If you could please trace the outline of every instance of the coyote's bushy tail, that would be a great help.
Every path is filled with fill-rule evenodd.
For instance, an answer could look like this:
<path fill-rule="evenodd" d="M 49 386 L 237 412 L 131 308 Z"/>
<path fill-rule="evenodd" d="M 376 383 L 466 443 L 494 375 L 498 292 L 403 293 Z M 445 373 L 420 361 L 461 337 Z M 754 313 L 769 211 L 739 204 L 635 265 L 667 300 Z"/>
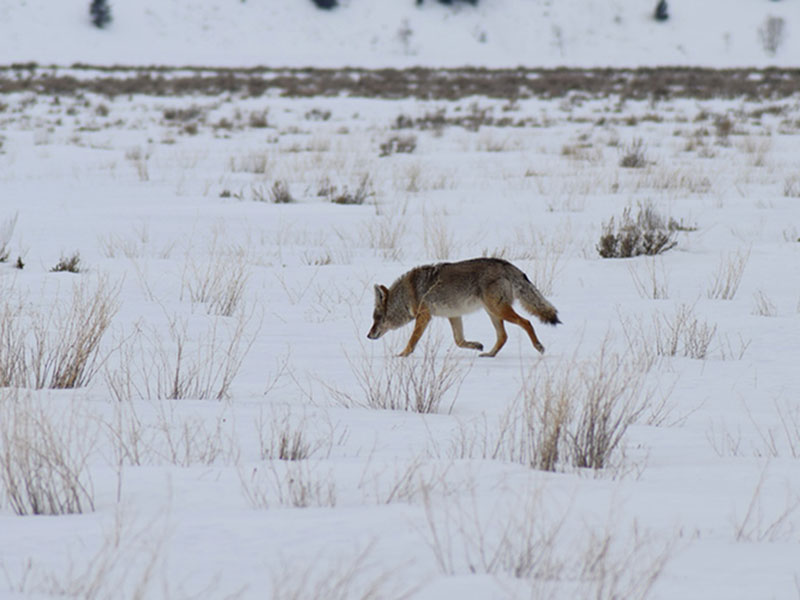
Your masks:
<path fill-rule="evenodd" d="M 557 310 L 541 293 L 528 278 L 523 271 L 519 271 L 520 276 L 514 283 L 515 295 L 526 311 L 537 317 L 544 323 L 555 325 L 561 323 L 557 314 Z"/>

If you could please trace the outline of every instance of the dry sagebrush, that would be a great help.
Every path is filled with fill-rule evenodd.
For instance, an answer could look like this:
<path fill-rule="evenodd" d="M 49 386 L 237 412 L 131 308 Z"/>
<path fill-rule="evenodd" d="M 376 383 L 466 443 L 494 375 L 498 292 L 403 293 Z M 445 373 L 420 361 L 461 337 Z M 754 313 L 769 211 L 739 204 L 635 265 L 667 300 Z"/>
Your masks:
<path fill-rule="evenodd" d="M 491 575 L 510 584 L 515 578 L 524 582 L 525 597 L 570 597 L 609 600 L 623 598 L 646 599 L 673 554 L 674 543 L 671 539 L 657 540 L 642 534 L 634 522 L 633 527 L 622 526 L 619 522 L 608 523 L 605 527 L 585 525 L 577 538 L 572 531 L 569 509 L 548 510 L 540 488 L 519 497 L 495 503 L 490 511 L 474 496 L 466 501 L 457 500 L 436 504 L 430 496 L 425 501 L 426 529 L 422 532 L 441 572 L 451 576 L 479 573 Z"/>
<path fill-rule="evenodd" d="M 12 391 L 0 394 L 0 483 L 4 497 L 17 515 L 58 515 L 94 511 L 94 495 L 87 463 L 96 438 L 95 428 L 72 406 L 60 411 Z"/>
<path fill-rule="evenodd" d="M 333 398 L 343 406 L 431 413 L 451 412 L 459 389 L 469 371 L 452 351 L 440 352 L 440 340 L 423 342 L 414 357 L 387 356 L 384 360 L 365 355 L 354 360 L 348 357 L 359 391 L 353 392 L 330 388 Z"/>
<path fill-rule="evenodd" d="M 107 279 L 101 277 L 94 288 L 83 280 L 73 286 L 71 303 L 56 295 L 50 307 L 34 308 L 23 297 L 10 295 L 0 300 L 0 386 L 47 388 L 72 388 L 86 386 L 97 372 L 106 358 L 100 350 L 100 343 L 118 309 L 118 286 L 110 285 Z"/>
<path fill-rule="evenodd" d="M 518 398 L 497 423 L 487 425 L 484 429 L 463 429 L 452 450 L 452 455 L 459 458 L 480 456 L 523 464 L 537 470 L 554 471 L 571 467 L 598 470 L 620 466 L 624 451 L 624 437 L 629 426 L 640 421 L 658 420 L 669 407 L 664 400 L 656 402 L 654 391 L 646 385 L 646 376 L 650 363 L 647 356 L 640 358 L 631 352 L 621 354 L 610 350 L 607 339 L 592 359 L 570 358 L 557 365 L 538 364 L 526 373 Z"/>
<path fill-rule="evenodd" d="M 631 216 L 631 208 L 626 208 L 617 223 L 613 217 L 603 226 L 603 232 L 597 247 L 598 252 L 602 258 L 625 258 L 642 255 L 655 255 L 663 253 L 673 248 L 678 244 L 675 238 L 676 227 L 662 216 L 651 206 L 645 206 L 640 208 L 635 218 Z"/>
<path fill-rule="evenodd" d="M 139 326 L 119 347 L 119 364 L 114 368 L 105 369 L 106 381 L 114 397 L 120 401 L 135 399 L 212 399 L 221 400 L 227 397 L 232 383 L 258 332 L 248 332 L 253 315 L 240 312 L 231 322 L 213 316 L 199 334 L 190 333 L 188 321 L 174 315 L 168 318 L 166 335 L 155 327 Z"/>
<path fill-rule="evenodd" d="M 4 262 L 8 260 L 10 252 L 8 246 L 17 223 L 18 218 L 18 214 L 15 214 L 14 216 L 4 220 L 0 224 L 0 262 Z"/>

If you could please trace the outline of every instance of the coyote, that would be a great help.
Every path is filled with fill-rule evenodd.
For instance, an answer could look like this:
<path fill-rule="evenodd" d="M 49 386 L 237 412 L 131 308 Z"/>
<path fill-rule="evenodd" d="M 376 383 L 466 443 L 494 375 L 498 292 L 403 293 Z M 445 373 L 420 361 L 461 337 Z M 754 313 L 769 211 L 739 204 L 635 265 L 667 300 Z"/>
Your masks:
<path fill-rule="evenodd" d="M 539 318 L 542 322 L 555 325 L 560 323 L 556 308 L 548 302 L 520 269 L 507 261 L 496 258 L 477 258 L 458 262 L 418 266 L 402 275 L 388 288 L 382 285 L 375 285 L 375 304 L 372 327 L 367 335 L 369 339 L 378 339 L 389 330 L 396 329 L 415 319 L 415 325 L 409 341 L 399 356 L 407 356 L 412 353 L 432 316 L 443 316 L 449 319 L 456 346 L 483 351 L 482 343 L 464 340 L 462 316 L 482 308 L 486 310 L 496 330 L 497 338 L 493 349 L 480 355 L 494 357 L 507 340 L 503 320 L 518 325 L 526 331 L 536 349 L 543 354 L 544 349 L 528 320 L 516 313 L 512 307 L 514 299 L 518 299 L 526 310 Z"/>

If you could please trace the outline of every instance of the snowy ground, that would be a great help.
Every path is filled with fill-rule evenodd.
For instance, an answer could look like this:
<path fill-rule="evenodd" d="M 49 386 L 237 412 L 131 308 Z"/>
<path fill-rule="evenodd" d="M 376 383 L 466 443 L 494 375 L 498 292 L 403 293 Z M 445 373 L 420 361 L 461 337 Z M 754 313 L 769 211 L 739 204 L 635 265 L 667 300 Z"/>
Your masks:
<path fill-rule="evenodd" d="M 481 0 L 474 6 L 457 0 L 451 7 L 429 0 L 418 6 L 415 0 L 340 0 L 336 11 L 317 10 L 311 0 L 277 1 L 236 1 L 138 0 L 134 2 L 109 1 L 114 21 L 102 31 L 89 24 L 88 0 L 0 0 L 0 63 L 37 61 L 41 64 L 70 64 L 84 61 L 92 64 L 250 66 L 384 67 L 481 65 L 494 67 L 539 66 L 594 66 L 687 65 L 720 67 L 777 65 L 796 66 L 800 52 L 800 11 L 792 0 L 773 2 L 765 0 L 668 0 L 670 19 L 660 24 L 652 19 L 657 0 Z"/>
<path fill-rule="evenodd" d="M 3 96 L 0 114 L 0 238 L 9 260 L 0 266 L 0 369 L 11 370 L 9 357 L 27 356 L 10 387 L 0 391 L 1 596 L 323 598 L 800 598 L 800 372 L 797 367 L 800 320 L 800 174 L 796 165 L 800 104 L 791 100 L 630 102 L 608 99 L 418 101 L 314 98 L 36 96 L 22 93 Z M 501 255 L 523 268 L 557 307 L 563 326 L 534 325 L 548 352 L 540 357 L 517 327 L 496 359 L 484 359 L 454 347 L 446 322 L 435 321 L 412 358 L 397 359 L 411 328 L 368 342 L 374 283 L 388 283 L 415 264 L 483 255 Z M 93 298 L 106 298 L 111 319 L 86 386 L 64 390 L 35 390 L 36 340 L 50 353 L 64 346 L 64 333 Z M 645 206 L 677 225 L 676 247 L 655 258 L 602 259 L 596 249 L 606 223 L 629 207 L 633 217 Z M 620 442 L 600 469 L 577 468 L 569 449 L 591 390 L 623 419 Z M 18 517 L 11 499 L 11 475 L 33 473 L 38 464 L 59 499 L 73 489 L 81 514 Z M 367 398 L 404 400 L 414 381 L 429 389 L 451 378 L 436 414 L 374 408 Z M 569 409 L 554 472 L 530 468 L 543 454 L 539 436 L 554 419 L 542 403 L 562 399 Z M 490 343 L 495 333 L 481 312 L 465 319 L 466 337 Z M 78 253 L 80 273 L 52 273 L 55 263 Z M 475 125 L 488 116 L 526 122 L 524 127 Z M 642 139 L 643 166 L 620 167 Z M 276 181 L 295 199 L 284 205 L 271 201 Z M 361 205 L 339 205 L 330 199 L 363 191 Z M 431 125 L 396 129 L 402 115 Z"/>

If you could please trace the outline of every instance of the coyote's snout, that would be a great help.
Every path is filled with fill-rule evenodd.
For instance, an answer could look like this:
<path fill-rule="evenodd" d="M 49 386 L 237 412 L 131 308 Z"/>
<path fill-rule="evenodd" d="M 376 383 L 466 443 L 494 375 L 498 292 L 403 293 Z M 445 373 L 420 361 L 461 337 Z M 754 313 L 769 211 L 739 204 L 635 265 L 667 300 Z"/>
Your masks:
<path fill-rule="evenodd" d="M 528 312 L 535 315 L 543 322 L 554 325 L 560 323 L 555 307 L 546 300 L 522 271 L 507 261 L 494 258 L 478 258 L 459 262 L 419 266 L 404 274 L 388 288 L 382 285 L 375 285 L 375 304 L 372 327 L 367 335 L 368 339 L 378 339 L 388 331 L 415 321 L 411 336 L 401 356 L 411 354 L 433 315 L 449 318 L 455 342 L 460 347 L 483 350 L 482 343 L 464 340 L 462 316 L 482 308 L 486 310 L 496 330 L 497 338 L 494 347 L 480 356 L 495 356 L 507 340 L 504 321 L 516 324 L 525 330 L 538 352 L 544 352 L 544 348 L 538 339 L 530 322 L 514 311 L 512 304 L 516 298 Z"/>

